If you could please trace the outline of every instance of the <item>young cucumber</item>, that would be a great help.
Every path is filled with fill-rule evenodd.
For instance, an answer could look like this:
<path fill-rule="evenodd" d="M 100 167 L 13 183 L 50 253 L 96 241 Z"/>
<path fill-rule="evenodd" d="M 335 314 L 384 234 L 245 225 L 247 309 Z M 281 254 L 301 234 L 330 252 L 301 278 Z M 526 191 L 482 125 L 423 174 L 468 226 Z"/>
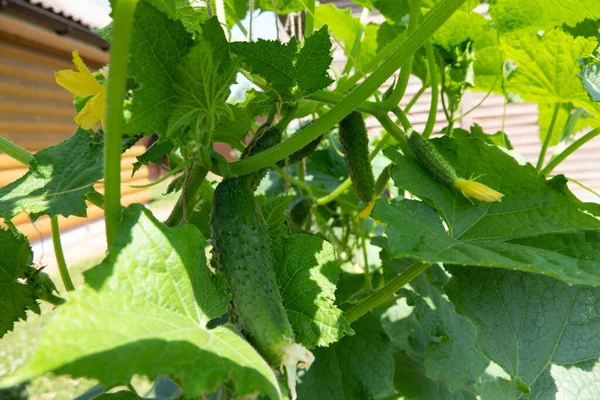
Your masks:
<path fill-rule="evenodd" d="M 314 359 L 313 354 L 299 344 L 294 343 L 294 334 L 284 309 L 274 270 L 271 264 L 271 253 L 269 237 L 264 220 L 253 196 L 243 181 L 237 178 L 223 180 L 216 188 L 213 199 L 211 218 L 211 232 L 215 258 L 220 269 L 224 271 L 233 297 L 233 304 L 238 323 L 249 340 L 272 366 L 282 366 L 286 368 L 289 389 L 295 399 L 296 367 L 307 369 Z"/>
<path fill-rule="evenodd" d="M 371 201 L 373 197 L 375 181 L 370 161 L 369 160 L 368 137 L 364 120 L 360 112 L 354 111 L 342 120 L 339 125 L 339 135 L 344 153 L 344 157 L 351 180 L 356 191 L 360 198 L 365 202 Z"/>
<path fill-rule="evenodd" d="M 431 142 L 414 131 L 407 132 L 408 142 L 419 164 L 435 178 L 448 187 L 458 189 L 467 199 L 474 199 L 487 202 L 501 201 L 503 194 L 492 189 L 485 185 L 475 181 L 474 179 L 465 179 L 458 176 L 455 170 L 439 152 L 435 148 Z"/>

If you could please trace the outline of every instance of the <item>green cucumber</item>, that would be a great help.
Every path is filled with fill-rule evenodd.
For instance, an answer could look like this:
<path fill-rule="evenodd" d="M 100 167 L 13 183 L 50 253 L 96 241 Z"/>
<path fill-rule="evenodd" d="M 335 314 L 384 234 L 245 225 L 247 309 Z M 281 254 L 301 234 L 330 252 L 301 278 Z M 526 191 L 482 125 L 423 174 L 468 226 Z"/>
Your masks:
<path fill-rule="evenodd" d="M 412 131 L 407 132 L 409 146 L 415 155 L 416 159 L 423 168 L 429 172 L 432 176 L 443 184 L 449 187 L 455 187 L 455 182 L 458 177 L 456 172 L 443 156 L 438 152 L 430 141 L 424 138 L 419 133 Z"/>
<path fill-rule="evenodd" d="M 273 366 L 284 366 L 288 374 L 288 384 L 294 398 L 295 392 L 296 367 L 308 368 L 314 358 L 310 352 L 300 345 L 294 343 L 294 334 L 284 309 L 275 273 L 271 263 L 271 254 L 270 241 L 265 221 L 252 194 L 244 181 L 238 178 L 223 180 L 215 189 L 211 214 L 211 234 L 215 257 L 218 267 L 225 273 L 233 299 L 233 306 L 238 324 L 248 339 L 268 362 Z"/>
<path fill-rule="evenodd" d="M 476 182 L 474 178 L 466 179 L 459 177 L 455 170 L 439 152 L 435 148 L 431 142 L 414 131 L 407 132 L 408 142 L 419 164 L 426 170 L 436 179 L 448 187 L 457 189 L 469 200 L 474 199 L 487 202 L 501 201 L 503 194 L 481 183 Z"/>
<path fill-rule="evenodd" d="M 354 187 L 361 200 L 365 202 L 371 201 L 373 197 L 375 181 L 369 157 L 368 138 L 366 126 L 362 114 L 357 111 L 353 111 L 339 123 L 339 135 L 344 153 L 344 157 L 348 171 Z"/>
<path fill-rule="evenodd" d="M 259 128 L 254 136 L 243 152 L 240 158 L 245 159 L 253 155 L 257 154 L 266 150 L 281 142 L 283 129 L 282 129 L 277 125 L 265 124 Z M 252 193 L 258 186 L 268 171 L 268 168 L 264 168 L 249 174 L 241 176 Z"/>

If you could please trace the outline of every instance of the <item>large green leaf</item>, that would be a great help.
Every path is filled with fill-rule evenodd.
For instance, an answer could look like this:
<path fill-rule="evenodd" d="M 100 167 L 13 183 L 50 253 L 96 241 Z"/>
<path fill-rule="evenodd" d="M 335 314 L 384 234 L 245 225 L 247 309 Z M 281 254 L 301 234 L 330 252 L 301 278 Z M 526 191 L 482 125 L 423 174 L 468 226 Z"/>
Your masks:
<path fill-rule="evenodd" d="M 354 333 L 347 322 L 343 317 L 342 311 L 335 306 L 335 290 L 340 270 L 340 266 L 333 246 L 319 237 L 306 234 L 301 234 L 285 238 L 273 238 L 272 243 L 273 264 L 276 270 L 277 278 L 287 315 L 294 331 L 296 340 L 309 348 L 317 346 L 325 346 L 340 339 L 345 335 Z"/>
<path fill-rule="evenodd" d="M 535 32 L 564 24 L 569 26 L 573 26 L 587 18 L 594 19 L 600 18 L 600 9 L 596 0 L 529 0 L 525 1 L 519 0 L 494 0 L 490 2 L 490 13 L 495 24 L 501 32 L 513 31 L 525 29 L 531 32 Z"/>
<path fill-rule="evenodd" d="M 392 356 L 390 341 L 375 317 L 369 314 L 352 324 L 356 334 L 352 336 L 348 336 L 326 348 L 318 348 L 313 351 L 316 360 L 308 371 L 300 378 L 301 382 L 298 388 L 298 400 L 326 399 L 347 400 L 377 398 L 395 393 L 392 383 L 394 372 L 394 362 Z"/>
<path fill-rule="evenodd" d="M 230 60 L 228 43 L 223 31 L 215 16 L 202 25 L 202 35 L 196 44 L 178 66 L 177 75 L 173 89 L 174 97 L 169 118 L 167 136 L 178 135 L 179 140 L 189 142 L 190 138 L 183 136 L 189 132 L 207 131 L 211 134 L 220 120 L 225 120 L 230 111 L 226 101 L 230 93 L 230 87 L 235 81 L 238 66 Z"/>
<path fill-rule="evenodd" d="M 516 65 L 516 69 L 509 75 L 506 86 L 508 91 L 518 94 L 526 101 L 549 103 L 563 103 L 572 102 L 577 105 L 585 107 L 589 102 L 588 96 L 577 74 L 581 68 L 577 59 L 589 56 L 597 45 L 597 40 L 593 38 L 575 37 L 557 29 L 544 32 L 542 36 L 535 32 L 530 33 L 516 32 L 501 36 L 501 45 L 507 59 L 513 61 Z"/>
<path fill-rule="evenodd" d="M 145 1 L 140 1 L 135 12 L 132 32 L 130 60 L 128 70 L 129 75 L 134 78 L 139 88 L 133 91 L 132 101 L 126 107 L 126 113 L 129 119 L 126 124 L 125 131 L 132 134 L 143 133 L 147 135 L 154 133 L 166 134 L 170 106 L 175 99 L 174 87 L 176 76 L 177 68 L 181 60 L 189 51 L 193 44 L 192 36 L 186 30 L 183 24 L 179 21 L 170 19 L 167 14 L 158 10 Z"/>
<path fill-rule="evenodd" d="M 450 269 L 453 277 L 445 287 L 446 292 L 457 307 L 458 311 L 470 318 L 478 326 L 477 345 L 489 357 L 499 364 L 509 373 L 531 388 L 533 398 L 593 399 L 598 394 L 597 382 L 600 377 L 600 337 L 597 333 L 600 329 L 600 289 L 587 286 L 570 286 L 551 278 L 515 271 L 456 266 Z"/>
<path fill-rule="evenodd" d="M 331 43 L 326 26 L 306 38 L 302 46 L 294 39 L 284 44 L 278 41 L 270 41 L 260 39 L 256 42 L 234 42 L 230 44 L 231 51 L 241 57 L 243 64 L 254 74 L 258 74 L 268 82 L 271 87 L 281 95 L 290 94 L 295 87 L 307 93 L 326 88 L 333 82 L 327 72 L 332 61 L 331 52 Z"/>
<path fill-rule="evenodd" d="M 515 269 L 549 275 L 569 283 L 600 285 L 600 271 L 597 267 L 600 259 L 600 221 L 579 209 L 577 203 L 572 201 L 564 184 L 560 187 L 548 183 L 530 164 L 522 165 L 505 152 L 478 139 L 465 137 L 454 139 L 446 137 L 432 142 L 461 176 L 480 176 L 479 181 L 505 194 L 501 202 L 488 203 L 482 202 L 471 203 L 456 191 L 448 188 L 433 178 L 414 160 L 395 152 L 386 152 L 396 165 L 392 175 L 397 186 L 414 194 L 435 208 L 437 212 L 423 202 L 394 200 L 392 204 L 380 199 L 372 213 L 373 217 L 388 224 L 386 231 L 389 241 L 389 251 L 395 255 L 408 256 L 425 261 Z M 443 227 L 441 217 L 445 221 L 448 231 Z"/>
<path fill-rule="evenodd" d="M 149 211 L 140 205 L 133 205 L 125 210 L 121 228 L 106 258 L 102 263 L 86 273 L 86 285 L 69 295 L 67 303 L 59 308 L 42 335 L 33 356 L 11 376 L 0 382 L 5 386 L 24 381 L 47 372 L 94 378 L 107 385 L 129 381 L 132 374 L 143 374 L 154 380 L 158 375 L 170 375 L 179 382 L 186 394 L 193 396 L 216 389 L 222 381 L 233 381 L 240 395 L 261 391 L 278 399 L 279 391 L 274 374 L 270 367 L 230 324 L 208 330 L 205 324 L 227 312 L 229 299 L 222 276 L 212 276 L 206 264 L 204 253 L 204 238 L 192 224 L 169 228 L 157 221 Z"/>
<path fill-rule="evenodd" d="M 422 381 L 428 381 L 432 387 L 437 387 L 437 393 L 457 392 L 473 390 L 473 385 L 479 382 L 489 361 L 475 346 L 475 327 L 467 318 L 456 313 L 453 304 L 448 301 L 441 287 L 448 279 L 446 273 L 438 266 L 432 266 L 427 272 L 417 277 L 400 293 L 403 297 L 382 313 L 381 318 L 384 328 L 394 344 L 397 360 L 414 365 L 416 375 L 422 375 Z M 384 249 L 381 253 L 384 269 L 395 275 L 401 272 L 410 264 L 401 259 L 389 259 L 389 253 Z M 412 399 L 413 390 L 425 394 L 419 384 L 415 386 L 397 378 L 396 388 Z"/>
<path fill-rule="evenodd" d="M 23 278 L 26 269 L 31 267 L 33 255 L 27 238 L 14 231 L 0 229 L 0 253 L 2 256 L 0 259 L 0 339 L 7 331 L 12 330 L 14 322 L 20 319 L 26 320 L 26 311 L 31 308 L 36 309 L 36 297 L 33 288 L 18 281 L 18 279 Z"/>
<path fill-rule="evenodd" d="M 29 172 L 14 182 L 0 189 L 0 216 L 10 218 L 26 211 L 34 222 L 40 215 L 86 216 L 85 194 L 90 191 L 95 183 L 103 177 L 103 144 L 94 140 L 91 136 L 91 132 L 79 128 L 70 138 L 57 145 L 42 150 L 35 154 L 29 165 Z"/>

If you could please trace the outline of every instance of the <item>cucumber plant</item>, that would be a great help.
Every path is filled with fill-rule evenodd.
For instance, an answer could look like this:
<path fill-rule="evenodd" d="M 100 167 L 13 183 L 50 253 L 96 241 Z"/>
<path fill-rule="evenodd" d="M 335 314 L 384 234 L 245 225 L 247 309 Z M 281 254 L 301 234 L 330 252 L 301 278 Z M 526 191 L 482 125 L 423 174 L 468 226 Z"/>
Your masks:
<path fill-rule="evenodd" d="M 56 82 L 75 95 L 78 128 L 68 140 L 33 154 L 0 136 L 0 151 L 28 167 L 26 175 L 0 189 L 0 344 L 16 336 L 35 312 L 49 317 L 28 359 L 0 371 L 0 398 L 23 392 L 23 386 L 47 373 L 98 381 L 82 398 L 164 398 L 381 399 L 449 399 L 596 398 L 600 363 L 600 207 L 595 190 L 561 173 L 562 163 L 600 134 L 598 53 L 600 9 L 580 2 L 550 5 L 541 0 L 496 0 L 481 6 L 465 0 L 356 0 L 360 18 L 328 1 L 197 1 L 114 0 L 111 25 L 98 33 L 112 43 L 108 74 L 92 73 L 74 48 L 72 70 L 57 71 Z M 540 114 L 539 158 L 526 163 L 510 143 L 510 132 L 489 132 L 470 122 L 462 100 L 470 89 L 504 101 L 537 103 Z M 168 169 L 169 190 L 180 194 L 166 222 L 160 222 L 144 204 L 122 205 L 121 154 L 141 137 L 156 133 L 159 139 L 135 164 L 135 170 L 153 161 Z M 59 217 L 86 217 L 88 203 L 104 209 L 107 251 L 104 260 L 84 273 L 84 283 L 75 284 L 62 252 Z M 30 242 L 12 220 L 25 212 L 33 221 L 49 217 L 63 291 L 35 264 Z M 255 39 L 261 27 L 246 22 L 259 12 L 303 22 L 290 40 Z M 332 69 L 334 43 L 348 60 L 340 72 Z M 416 107 L 430 111 L 422 130 L 411 116 Z M 231 95 L 235 82 L 251 82 L 253 89 Z M 154 387 L 147 394 L 133 377 L 144 376 Z M 412 74 L 422 86 L 414 95 L 407 87 Z M 232 31 L 243 31 L 249 40 L 234 41 Z M 216 152 L 216 143 L 229 145 L 231 153 Z M 368 135 L 365 120 L 380 123 Z M 104 194 L 93 189 L 99 179 L 104 181 Z M 379 12 L 381 24 L 365 22 Z M 444 112 L 444 121 L 437 121 L 438 104 Z"/>

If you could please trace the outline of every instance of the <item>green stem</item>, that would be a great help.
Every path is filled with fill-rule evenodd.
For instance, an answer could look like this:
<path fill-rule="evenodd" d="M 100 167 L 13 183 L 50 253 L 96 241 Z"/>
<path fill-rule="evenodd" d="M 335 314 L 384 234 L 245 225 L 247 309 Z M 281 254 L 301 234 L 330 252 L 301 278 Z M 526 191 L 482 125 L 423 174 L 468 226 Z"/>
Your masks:
<path fill-rule="evenodd" d="M 371 295 L 355 306 L 344 313 L 345 319 L 350 323 L 354 322 L 364 315 L 384 302 L 391 296 L 427 269 L 432 264 L 417 263 L 407 269 L 376 292 Z"/>
<path fill-rule="evenodd" d="M 309 185 L 302 181 L 293 177 L 288 174 L 286 176 L 286 173 L 282 168 L 275 164 L 271 167 L 283 178 L 287 178 L 292 185 L 296 186 L 304 191 L 308 196 L 312 197 L 312 190 Z"/>
<path fill-rule="evenodd" d="M 406 40 L 407 32 L 403 32 L 385 46 L 381 51 L 378 51 L 372 59 L 368 61 L 362 69 L 356 71 L 355 74 L 342 83 L 336 88 L 336 92 L 344 93 L 351 89 L 356 84 L 369 72 L 374 69 L 374 68 L 391 54 Z"/>
<path fill-rule="evenodd" d="M 26 150 L 4 138 L 0 135 L 0 150 L 6 154 L 10 157 L 26 165 L 33 159 L 33 155 Z"/>
<path fill-rule="evenodd" d="M 569 146 L 548 163 L 548 165 L 542 169 L 540 173 L 543 175 L 547 175 L 551 173 L 555 167 L 559 165 L 566 158 L 586 143 L 600 134 L 600 128 L 595 128 Z"/>
<path fill-rule="evenodd" d="M 114 37 L 119 39 L 113 41 L 110 55 L 109 72 L 107 87 L 105 146 L 104 174 L 105 184 L 105 217 L 107 244 L 111 245 L 119 229 L 121 218 L 120 188 L 122 127 L 123 113 L 123 104 L 125 96 L 130 44 L 132 25 L 137 0 L 119 0 L 116 4 L 114 12 Z"/>
<path fill-rule="evenodd" d="M 299 150 L 318 137 L 332 128 L 341 120 L 365 101 L 412 55 L 424 44 L 425 40 L 429 37 L 463 4 L 465 0 L 444 0 L 433 8 L 412 35 L 408 36 L 401 46 L 397 49 L 367 78 L 348 95 L 323 116 L 304 129 L 302 135 L 294 135 L 283 142 L 269 149 L 245 159 L 231 163 L 232 173 L 236 175 L 247 174 L 268 166 L 281 160 Z"/>
<path fill-rule="evenodd" d="M 168 219 L 165 222 L 166 225 L 172 227 L 178 225 L 185 217 L 189 217 L 194 208 L 194 199 L 204 180 L 209 170 L 198 162 L 194 162 L 184 184 L 184 187 L 180 196 Z"/>
<path fill-rule="evenodd" d="M 338 197 L 353 184 L 350 178 L 348 178 L 342 182 L 339 186 L 327 195 L 318 199 L 317 198 L 316 204 L 319 205 L 324 205 L 334 200 Z"/>
<path fill-rule="evenodd" d="M 422 86 L 413 97 L 409 102 L 405 108 L 404 112 L 406 113 L 410 112 L 409 111 L 414 105 L 423 93 L 425 92 L 426 88 L 425 86 Z"/>
<path fill-rule="evenodd" d="M 104 196 L 100 193 L 95 190 L 93 190 L 85 194 L 87 201 L 88 201 L 92 204 L 102 209 L 104 209 Z"/>
<path fill-rule="evenodd" d="M 424 138 L 429 138 L 433 131 L 437 118 L 437 113 L 439 97 L 439 92 L 437 70 L 437 65 L 436 63 L 431 40 L 428 39 L 425 44 L 425 47 L 428 65 L 430 82 L 431 83 L 432 95 L 428 117 L 423 133 Z"/>
<path fill-rule="evenodd" d="M 64 256 L 60 236 L 60 232 L 57 215 L 56 216 L 51 217 L 51 226 L 53 246 L 55 251 L 55 255 L 59 270 L 61 278 L 65 287 L 66 291 L 71 291 L 75 289 L 68 270 Z"/>
<path fill-rule="evenodd" d="M 398 106 L 398 104 L 404 95 L 407 87 L 412 69 L 413 60 L 415 55 L 411 55 L 407 60 L 402 67 L 398 81 L 389 98 L 384 101 L 385 106 L 390 110 Z M 421 4 L 421 0 L 412 0 L 410 3 L 410 12 L 407 33 L 410 37 L 414 32 L 419 23 L 421 12 L 420 6 Z"/>
<path fill-rule="evenodd" d="M 412 126 L 406 115 L 400 108 L 400 107 L 396 106 L 391 110 L 394 115 L 396 116 L 403 127 L 404 130 L 407 131 L 412 129 Z"/>
<path fill-rule="evenodd" d="M 362 246 L 362 252 L 364 263 L 365 287 L 368 293 L 370 293 L 373 291 L 371 275 L 370 267 L 368 258 L 367 247 L 367 234 L 365 231 L 365 224 L 364 219 L 361 219 L 359 226 L 361 232 Z"/>
<path fill-rule="evenodd" d="M 377 116 L 376 117 L 382 126 L 386 131 L 390 135 L 398 142 L 404 154 L 412 154 L 409 146 L 404 132 L 386 115 L 382 114 Z"/>
<path fill-rule="evenodd" d="M 340 103 L 344 98 L 344 96 L 338 93 L 327 91 L 321 91 L 312 94 L 306 97 L 306 98 L 327 104 L 336 105 Z M 372 115 L 380 113 L 385 112 L 385 110 L 380 103 L 366 101 L 356 107 L 356 110 L 367 113 Z"/>
<path fill-rule="evenodd" d="M 314 26 L 315 4 L 315 0 L 306 0 L 306 5 L 307 9 L 306 10 L 305 31 L 304 33 L 305 37 L 312 34 L 314 30 Z"/>
<path fill-rule="evenodd" d="M 549 146 L 554 128 L 560 108 L 561 104 L 560 103 L 556 103 L 550 124 L 544 141 L 542 147 L 537 163 L 536 168 L 537 171 L 540 171 L 542 168 L 546 153 Z"/>

